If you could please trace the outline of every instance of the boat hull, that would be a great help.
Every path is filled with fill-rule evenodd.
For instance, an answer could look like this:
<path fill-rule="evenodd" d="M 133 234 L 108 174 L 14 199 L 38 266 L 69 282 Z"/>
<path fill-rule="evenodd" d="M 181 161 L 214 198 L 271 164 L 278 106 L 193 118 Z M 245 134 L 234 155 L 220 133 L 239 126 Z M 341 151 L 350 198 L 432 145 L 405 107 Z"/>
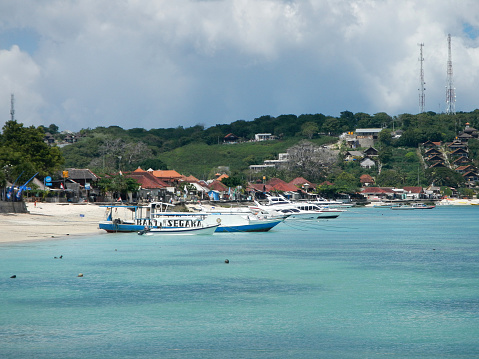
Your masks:
<path fill-rule="evenodd" d="M 270 230 L 277 225 L 283 221 L 281 219 L 276 221 L 269 221 L 265 223 L 253 223 L 241 225 L 226 225 L 228 224 L 221 225 L 216 228 L 216 232 L 266 232 Z"/>
<path fill-rule="evenodd" d="M 134 224 L 124 223 L 116 223 L 109 221 L 101 222 L 100 221 L 99 228 L 104 230 L 109 233 L 125 233 L 138 232 L 142 234 L 173 234 L 186 235 L 209 234 L 213 234 L 218 226 L 219 225 L 206 225 L 199 227 L 151 227 L 138 225 Z"/>

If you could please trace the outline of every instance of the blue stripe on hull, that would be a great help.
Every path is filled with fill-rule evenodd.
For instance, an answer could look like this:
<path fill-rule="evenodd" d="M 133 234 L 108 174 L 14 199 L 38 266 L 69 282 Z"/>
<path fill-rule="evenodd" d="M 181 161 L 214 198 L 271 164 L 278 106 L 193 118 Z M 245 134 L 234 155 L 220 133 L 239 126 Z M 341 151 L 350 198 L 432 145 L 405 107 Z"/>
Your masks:
<path fill-rule="evenodd" d="M 268 231 L 278 224 L 282 222 L 283 221 L 274 221 L 276 222 L 271 222 L 260 224 L 241 225 L 239 226 L 218 226 L 215 232 L 264 232 Z"/>

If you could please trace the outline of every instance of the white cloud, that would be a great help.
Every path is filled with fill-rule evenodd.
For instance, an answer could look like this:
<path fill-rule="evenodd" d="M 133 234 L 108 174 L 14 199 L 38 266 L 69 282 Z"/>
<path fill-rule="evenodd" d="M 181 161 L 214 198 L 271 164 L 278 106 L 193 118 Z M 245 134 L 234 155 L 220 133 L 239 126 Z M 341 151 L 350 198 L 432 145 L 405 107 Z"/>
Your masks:
<path fill-rule="evenodd" d="M 469 36 L 479 29 L 479 3 L 473 0 L 457 2 L 449 0 L 402 1 L 384 0 L 230 0 L 226 1 L 152 0 L 114 2 L 103 0 L 66 1 L 58 0 L 40 4 L 33 0 L 0 3 L 0 77 L 3 85 L 0 91 L 0 112 L 8 119 L 11 92 L 15 93 L 18 119 L 28 125 L 56 123 L 62 129 L 117 125 L 127 128 L 138 127 L 152 128 L 226 123 L 241 119 L 250 120 L 266 114 L 275 116 L 285 113 L 321 113 L 336 116 L 342 111 L 395 114 L 418 112 L 419 52 L 418 43 L 425 43 L 426 110 L 438 111 L 445 98 L 447 47 L 446 36 L 452 33 L 454 75 L 457 92 L 457 110 L 471 111 L 478 107 L 475 94 L 478 81 L 479 39 Z M 27 46 L 27 39 L 12 47 L 1 35 L 29 28 L 38 46 Z"/>

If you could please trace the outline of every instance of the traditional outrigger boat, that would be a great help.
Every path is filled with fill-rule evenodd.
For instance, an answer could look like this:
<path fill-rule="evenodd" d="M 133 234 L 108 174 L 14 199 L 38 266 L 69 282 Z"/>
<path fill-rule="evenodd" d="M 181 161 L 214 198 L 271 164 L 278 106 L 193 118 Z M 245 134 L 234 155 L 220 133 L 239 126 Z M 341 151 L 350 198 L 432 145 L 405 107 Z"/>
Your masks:
<path fill-rule="evenodd" d="M 154 202 L 146 206 L 121 206 L 113 205 L 107 206 L 107 219 L 99 223 L 99 228 L 111 233 L 122 232 L 137 232 L 140 234 L 181 234 L 185 235 L 194 234 L 212 234 L 220 224 L 216 223 L 210 223 L 206 220 L 207 216 L 199 213 L 177 212 L 170 212 L 167 210 L 170 205 L 160 202 Z M 126 219 L 117 217 L 116 212 L 121 208 L 126 209 L 131 211 L 132 219 Z"/>

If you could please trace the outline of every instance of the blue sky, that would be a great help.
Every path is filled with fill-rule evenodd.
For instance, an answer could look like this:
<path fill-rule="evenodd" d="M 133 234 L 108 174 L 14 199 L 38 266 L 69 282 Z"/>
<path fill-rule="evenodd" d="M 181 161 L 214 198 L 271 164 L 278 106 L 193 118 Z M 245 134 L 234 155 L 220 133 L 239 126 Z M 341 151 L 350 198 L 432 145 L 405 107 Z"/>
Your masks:
<path fill-rule="evenodd" d="M 424 43 L 424 69 L 426 85 L 426 111 L 441 112 L 445 110 L 445 94 L 448 32 L 452 37 L 452 54 L 457 111 L 471 111 L 478 108 L 479 60 L 479 2 L 475 0 L 424 0 L 420 1 L 374 0 L 175 0 L 111 1 L 107 0 L 49 1 L 18 0 L 0 2 L 0 113 L 5 121 L 9 119 L 11 93 L 15 95 L 16 119 L 26 125 L 57 124 L 61 129 L 77 130 L 90 127 L 117 125 L 126 128 L 161 128 L 202 124 L 207 127 L 242 119 L 248 121 L 263 115 L 318 113 L 337 116 L 343 111 L 374 113 L 383 112 L 393 115 L 419 112 L 419 43 Z"/>

